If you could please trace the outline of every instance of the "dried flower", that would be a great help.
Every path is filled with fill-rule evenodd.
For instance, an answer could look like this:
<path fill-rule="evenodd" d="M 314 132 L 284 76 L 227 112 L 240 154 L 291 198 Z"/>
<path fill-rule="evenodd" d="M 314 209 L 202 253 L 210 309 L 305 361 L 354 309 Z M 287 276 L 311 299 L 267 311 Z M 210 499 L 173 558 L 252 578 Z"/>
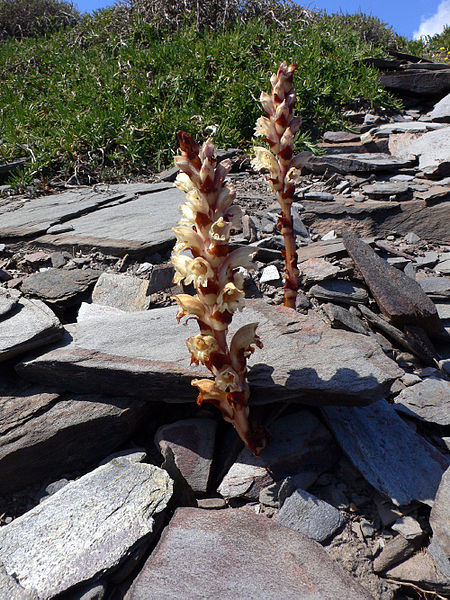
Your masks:
<path fill-rule="evenodd" d="M 241 212 L 240 207 L 232 205 L 235 195 L 233 187 L 224 181 L 231 167 L 229 160 L 218 163 L 214 146 L 209 140 L 200 147 L 186 133 L 178 132 L 181 154 L 174 161 L 181 171 L 174 184 L 186 193 L 186 201 L 180 208 L 182 216 L 177 227 L 172 228 L 178 239 L 171 259 L 175 270 L 174 283 L 193 284 L 197 292 L 195 296 L 180 294 L 174 297 L 179 306 L 177 320 L 185 317 L 196 318 L 200 328 L 200 334 L 191 337 L 186 341 L 191 357 L 191 363 L 206 365 L 215 379 L 192 380 L 192 385 L 198 388 L 198 405 L 207 400 L 220 409 L 225 419 L 231 422 L 251 451 L 258 455 L 266 443 L 266 432 L 249 422 L 247 370 L 247 360 L 256 346 L 263 347 L 256 333 L 257 324 L 246 325 L 236 332 L 229 348 L 227 340 L 227 331 L 234 312 L 244 308 L 245 296 L 243 289 L 244 279 L 238 267 L 252 268 L 252 255 L 247 248 L 241 248 L 230 253 L 228 244 L 232 229 L 240 222 Z M 183 254 L 190 249 L 191 255 Z"/>
<path fill-rule="evenodd" d="M 271 96 L 262 91 L 260 100 L 267 117 L 262 116 L 256 121 L 255 136 L 261 136 L 271 149 L 258 146 L 254 148 L 255 156 L 251 163 L 256 170 L 266 170 L 270 172 L 266 178 L 270 188 L 277 197 L 281 207 L 278 222 L 278 228 L 281 232 L 285 241 L 285 256 L 286 266 L 284 292 L 284 305 L 295 308 L 299 273 L 297 265 L 296 243 L 293 228 L 293 221 L 291 211 L 295 188 L 293 180 L 294 170 L 304 165 L 312 154 L 303 152 L 293 157 L 294 147 L 294 137 L 301 125 L 301 117 L 294 117 L 294 107 L 296 103 L 295 91 L 292 84 L 293 76 L 297 66 L 293 65 L 288 66 L 284 61 L 279 68 L 277 74 L 273 74 L 270 79 L 272 90 Z"/>

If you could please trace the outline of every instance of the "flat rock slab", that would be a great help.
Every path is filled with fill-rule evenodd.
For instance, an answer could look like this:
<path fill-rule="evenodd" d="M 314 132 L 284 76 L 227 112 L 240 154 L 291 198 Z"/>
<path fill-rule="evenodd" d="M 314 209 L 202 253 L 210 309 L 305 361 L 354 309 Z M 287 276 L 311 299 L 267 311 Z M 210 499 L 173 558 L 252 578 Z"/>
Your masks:
<path fill-rule="evenodd" d="M 419 284 L 422 288 L 426 294 L 433 298 L 443 299 L 450 298 L 450 277 L 443 277 L 431 276 L 429 277 L 424 277 L 417 280 Z"/>
<path fill-rule="evenodd" d="M 320 299 L 341 302 L 347 304 L 354 304 L 367 303 L 368 299 L 368 295 L 367 292 L 363 286 L 348 280 L 338 279 L 330 279 L 332 280 L 322 282 L 311 287 L 309 293 L 313 296 Z"/>
<path fill-rule="evenodd" d="M 401 142 L 401 138 L 396 142 L 395 155 L 401 157 L 409 157 L 414 156 L 419 158 L 419 167 L 423 173 L 431 177 L 446 177 L 450 175 L 450 127 L 444 127 L 440 129 L 426 133 L 414 140 L 405 139 L 404 145 Z"/>
<path fill-rule="evenodd" d="M 231 467 L 219 486 L 218 491 L 225 498 L 245 497 L 251 499 L 258 499 L 261 490 L 274 482 L 302 472 L 313 473 L 317 476 L 332 466 L 339 457 L 339 452 L 331 435 L 324 425 L 312 414 L 307 409 L 297 413 L 288 415 L 277 420 L 270 428 L 272 439 L 270 443 L 261 453 L 260 458 L 256 458 L 247 448 L 242 449 L 235 462 Z"/>
<path fill-rule="evenodd" d="M 432 506 L 443 473 L 448 465 L 447 459 L 437 450 L 411 429 L 397 414 L 394 408 L 383 399 L 369 407 L 355 408 L 327 407 L 322 409 L 338 442 L 356 467 L 370 484 L 381 493 L 387 496 L 397 505 L 406 505 L 413 501 L 419 501 Z"/>
<path fill-rule="evenodd" d="M 33 593 L 27 591 L 21 586 L 17 582 L 13 576 L 9 576 L 1 564 L 0 565 L 0 600 L 38 600 L 37 596 Z"/>
<path fill-rule="evenodd" d="M 177 510 L 156 548 L 126 595 L 124 600 L 170 600 L 185 598 L 192 600 L 235 600 L 239 598 L 247 600 L 300 600 L 369 600 L 373 598 L 336 564 L 317 543 L 298 532 L 287 529 L 267 518 L 237 510 L 212 511 L 190 508 L 183 508 Z"/>
<path fill-rule="evenodd" d="M 0 529 L 0 559 L 7 573 L 29 592 L 35 593 L 40 600 L 48 599 L 101 575 L 116 567 L 136 543 L 151 536 L 155 529 L 155 519 L 164 509 L 172 494 L 172 483 L 166 472 L 152 465 L 115 460 L 70 483 L 28 512 Z"/>
<path fill-rule="evenodd" d="M 22 292 L 27 295 L 36 297 L 50 304 L 67 304 L 76 303 L 79 297 L 86 293 L 92 287 L 101 275 L 101 271 L 90 269 L 83 270 L 79 269 L 66 270 L 54 268 L 50 268 L 46 270 L 34 273 L 23 281 L 21 288 Z"/>
<path fill-rule="evenodd" d="M 29 385 L 15 379 L 7 381 L 0 379 L 0 494 L 10 494 L 29 485 L 55 479 L 68 472 L 91 466 L 110 453 L 126 440 L 138 425 L 145 414 L 145 401 L 127 398 L 108 398 L 96 395 L 80 395 L 51 393 L 41 387 Z"/>
<path fill-rule="evenodd" d="M 312 258 L 302 262 L 299 266 L 299 271 L 302 282 L 306 285 L 310 285 L 314 283 L 323 281 L 331 278 L 338 274 L 340 270 L 338 266 L 332 264 L 323 258 Z"/>
<path fill-rule="evenodd" d="M 402 325 L 406 324 L 419 325 L 429 331 L 435 332 L 440 331 L 442 327 L 434 304 L 427 296 L 417 282 L 381 258 L 365 243 L 349 231 L 343 231 L 344 243 L 350 255 L 372 293 L 381 311 L 395 324 Z"/>
<path fill-rule="evenodd" d="M 408 133 L 416 133 L 421 134 L 444 127 L 445 125 L 420 121 L 408 121 L 410 122 L 387 123 L 376 127 L 370 130 L 370 136 L 375 139 L 387 137 L 393 134 Z"/>
<path fill-rule="evenodd" d="M 46 382 L 64 390 L 137 396 L 152 400 L 163 400 L 169 402 L 193 401 L 195 396 L 190 383 L 193 377 L 209 376 L 209 371 L 202 367 L 191 367 L 185 344 L 186 338 L 197 333 L 197 325 L 191 321 L 185 326 L 178 325 L 175 318 L 177 308 L 169 307 L 132 313 L 93 304 L 82 306 L 77 325 L 71 329 L 71 340 L 68 335 L 58 347 L 20 364 L 17 368 L 24 377 L 30 380 Z M 314 314 L 303 315 L 292 309 L 268 305 L 262 300 L 249 300 L 244 311 L 235 315 L 232 331 L 249 322 L 259 322 L 258 333 L 266 346 L 254 352 L 249 362 L 253 402 L 265 403 L 286 399 L 298 398 L 307 403 L 347 403 L 361 405 L 383 397 L 393 380 L 404 372 L 383 353 L 376 342 L 358 334 L 332 329 Z"/>
<path fill-rule="evenodd" d="M 428 113 L 427 116 L 431 121 L 438 122 L 450 122 L 450 93 L 443 98 L 434 106 L 433 110 Z"/>
<path fill-rule="evenodd" d="M 450 579 L 450 501 L 450 467 L 445 473 L 442 478 L 430 516 L 430 524 L 433 531 L 433 536 L 428 550 L 445 576 Z"/>
<path fill-rule="evenodd" d="M 61 338 L 64 331 L 56 315 L 40 300 L 31 300 L 24 298 L 20 298 L 15 306 L 0 321 L 0 362 L 41 346 L 47 345 Z"/>
<path fill-rule="evenodd" d="M 323 542 L 332 536 L 344 523 L 344 517 L 336 508 L 306 491 L 298 488 L 295 492 L 286 499 L 276 518 L 277 522 L 285 527 L 301 532 L 309 538 L 319 542 Z"/>
<path fill-rule="evenodd" d="M 64 233 L 49 234 L 37 238 L 34 243 L 47 247 L 63 249 L 72 248 L 86 250 L 94 247 L 110 254 L 121 256 L 125 254 L 133 255 L 146 254 L 167 249 L 174 245 L 175 237 L 172 228 L 179 219 L 179 205 L 185 200 L 185 194 L 174 187 L 164 189 L 168 184 L 152 184 L 160 187 L 154 191 L 138 196 L 134 196 L 126 201 L 118 202 L 108 205 L 82 216 L 70 220 L 66 223 L 72 229 Z"/>
<path fill-rule="evenodd" d="M 96 284 L 92 293 L 92 301 L 97 304 L 111 306 L 125 311 L 134 312 L 145 310 L 149 307 L 150 300 L 148 296 L 149 286 L 149 281 L 136 277 L 113 273 L 106 273 L 102 273 Z"/>
<path fill-rule="evenodd" d="M 0 286 L 0 319 L 4 318 L 5 315 L 15 306 L 16 306 L 21 295 L 17 290 L 11 290 Z"/>
<path fill-rule="evenodd" d="M 175 465 L 194 492 L 201 493 L 207 492 L 210 473 L 214 452 L 217 422 L 212 419 L 200 418 L 191 418 L 164 425 L 159 428 L 155 436 L 155 442 L 165 459 L 169 451 L 173 453 Z"/>
<path fill-rule="evenodd" d="M 450 70 L 446 69 L 440 70 L 410 69 L 412 70 L 384 72 L 380 74 L 380 82 L 383 87 L 401 92 L 411 92 L 416 94 L 435 95 L 448 93 L 450 89 Z"/>
<path fill-rule="evenodd" d="M 394 181 L 392 182 L 377 182 L 373 184 L 364 186 L 362 188 L 363 192 L 370 198 L 377 199 L 385 199 L 392 196 L 404 196 L 408 194 L 409 190 L 409 186 L 408 182 Z"/>
<path fill-rule="evenodd" d="M 385 153 L 359 153 L 357 154 L 335 154 L 331 155 L 315 156 L 310 159 L 307 164 L 306 167 L 315 173 L 323 174 L 327 170 L 344 174 L 360 172 L 390 171 L 413 166 L 415 160 L 398 158 Z"/>
<path fill-rule="evenodd" d="M 344 143 L 356 142 L 360 141 L 360 135 L 346 131 L 328 131 L 324 133 L 323 138 L 324 142 L 331 143 Z"/>
<path fill-rule="evenodd" d="M 420 382 L 401 391 L 399 395 L 395 398 L 395 408 L 400 412 L 426 422 L 435 423 L 441 425 L 450 425 L 450 382 L 445 379 L 437 377 L 430 377 Z"/>
<path fill-rule="evenodd" d="M 127 201 L 135 197 L 136 193 L 151 193 L 155 191 L 168 188 L 169 184 L 132 184 L 128 186 L 123 184 L 119 185 L 86 187 L 57 194 L 8 203 L 0 208 L 0 239 L 21 238 L 35 236 L 44 233 L 53 226 L 65 223 L 72 219 L 114 202 Z"/>

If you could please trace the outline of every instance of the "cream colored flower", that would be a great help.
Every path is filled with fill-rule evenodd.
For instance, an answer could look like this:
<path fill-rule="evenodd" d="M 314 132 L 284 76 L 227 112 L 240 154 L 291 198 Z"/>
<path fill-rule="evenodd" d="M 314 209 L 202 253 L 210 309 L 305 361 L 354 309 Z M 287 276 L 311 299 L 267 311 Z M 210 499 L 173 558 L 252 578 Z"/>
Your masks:
<path fill-rule="evenodd" d="M 231 367 L 227 366 L 218 372 L 215 378 L 216 384 L 218 388 L 224 391 L 229 392 L 235 391 L 239 389 L 239 375 Z"/>
<path fill-rule="evenodd" d="M 269 137 L 272 130 L 272 124 L 269 118 L 262 116 L 257 119 L 254 134 L 257 137 Z"/>
<path fill-rule="evenodd" d="M 208 280 L 214 277 L 214 271 L 210 264 L 209 264 L 207 260 L 201 257 L 196 257 L 188 264 L 187 273 L 185 280 L 186 285 L 193 283 L 194 287 L 198 288 L 200 286 L 207 286 Z"/>
<path fill-rule="evenodd" d="M 226 311 L 232 313 L 238 310 L 243 310 L 245 303 L 245 296 L 244 292 L 236 287 L 234 283 L 228 282 L 222 289 L 217 298 L 217 306 L 221 312 Z"/>
<path fill-rule="evenodd" d="M 187 277 L 190 272 L 190 265 L 193 259 L 186 255 L 180 253 L 176 253 L 171 256 L 171 261 L 175 269 L 175 275 L 174 273 L 173 283 L 177 285 L 184 279 Z"/>
<path fill-rule="evenodd" d="M 232 277 L 233 270 L 239 267 L 247 269 L 254 269 L 255 265 L 252 261 L 256 252 L 254 248 L 247 246 L 243 246 L 232 251 L 227 257 L 220 268 L 218 276 L 219 278 L 219 285 L 223 287 Z"/>
<path fill-rule="evenodd" d="M 212 224 L 209 231 L 209 235 L 212 240 L 225 242 L 228 241 L 233 223 L 224 220 L 222 216 L 214 222 Z"/>
<path fill-rule="evenodd" d="M 192 356 L 192 361 L 196 364 L 200 363 L 205 363 L 213 352 L 218 352 L 219 348 L 218 344 L 214 337 L 210 335 L 204 335 L 200 334 L 187 339 L 186 343 Z"/>
<path fill-rule="evenodd" d="M 185 203 L 178 206 L 182 216 L 179 221 L 179 224 L 191 227 L 195 225 L 196 213 L 192 207 L 189 203 L 185 202 Z"/>
<path fill-rule="evenodd" d="M 191 228 L 186 226 L 180 226 L 172 228 L 172 229 L 177 237 L 177 244 L 182 245 L 186 248 L 190 248 L 195 250 L 200 253 L 203 245 L 202 240 L 198 233 Z"/>
<path fill-rule="evenodd" d="M 233 336 L 230 347 L 230 353 L 232 364 L 235 370 L 240 371 L 245 368 L 246 361 L 254 351 L 254 346 L 261 348 L 263 347 L 262 343 L 259 337 L 256 333 L 256 329 L 259 323 L 250 323 L 240 328 Z"/>
<path fill-rule="evenodd" d="M 177 188 L 186 193 L 190 192 L 191 190 L 195 190 L 195 187 L 187 174 L 183 172 L 179 172 L 177 176 L 174 183 Z"/>
<path fill-rule="evenodd" d="M 257 170 L 267 169 L 272 176 L 278 176 L 280 172 L 278 163 L 275 157 L 270 150 L 267 149 L 267 148 L 254 146 L 255 157 L 251 161 L 252 166 Z"/>
<path fill-rule="evenodd" d="M 194 189 L 186 193 L 186 204 L 195 212 L 201 212 L 207 214 L 209 210 L 209 206 L 207 201 L 198 190 Z"/>
<path fill-rule="evenodd" d="M 228 421 L 232 421 L 234 414 L 233 408 L 228 402 L 226 392 L 217 386 L 215 381 L 207 379 L 196 379 L 191 381 L 191 385 L 197 387 L 199 391 L 197 402 L 200 406 L 204 401 L 208 401 L 217 407 L 222 411 L 224 419 Z"/>
<path fill-rule="evenodd" d="M 270 95 L 265 92 L 261 92 L 260 101 L 266 113 L 270 115 L 273 113 L 274 109 L 273 101 L 271 95 Z"/>
<path fill-rule="evenodd" d="M 198 298 L 197 296 L 192 296 L 188 294 L 179 294 L 172 297 L 178 304 L 180 308 L 179 312 L 177 314 L 177 319 L 178 321 L 185 316 L 189 315 L 193 315 L 201 319 L 205 318 L 205 308 Z"/>

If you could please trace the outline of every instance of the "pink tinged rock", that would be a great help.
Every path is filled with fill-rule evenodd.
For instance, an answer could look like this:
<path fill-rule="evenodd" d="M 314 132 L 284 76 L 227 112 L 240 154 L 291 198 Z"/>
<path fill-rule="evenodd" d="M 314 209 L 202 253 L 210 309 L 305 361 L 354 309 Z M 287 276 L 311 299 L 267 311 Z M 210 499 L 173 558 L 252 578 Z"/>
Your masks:
<path fill-rule="evenodd" d="M 287 529 L 267 518 L 238 510 L 208 511 L 192 508 L 178 509 L 162 536 L 158 545 L 126 595 L 124 600 L 170 600 L 179 599 L 200 600 L 234 600 L 238 599 L 253 600 L 342 600 L 371 600 L 371 596 L 336 564 L 317 543 L 298 532 Z"/>
<path fill-rule="evenodd" d="M 165 459 L 169 447 L 173 454 L 176 466 L 194 492 L 206 493 L 209 479 L 214 450 L 217 422 L 211 419 L 197 418 L 192 418 L 161 426 L 156 433 L 155 442 Z"/>

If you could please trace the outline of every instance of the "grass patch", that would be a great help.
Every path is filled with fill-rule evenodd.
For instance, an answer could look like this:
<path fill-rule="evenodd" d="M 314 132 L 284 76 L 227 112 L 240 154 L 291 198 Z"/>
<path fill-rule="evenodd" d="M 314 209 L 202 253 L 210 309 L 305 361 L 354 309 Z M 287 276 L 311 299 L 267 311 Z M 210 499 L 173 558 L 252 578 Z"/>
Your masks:
<path fill-rule="evenodd" d="M 247 149 L 251 143 L 255 121 L 260 114 L 259 91 L 268 88 L 268 78 L 282 59 L 299 64 L 295 85 L 299 100 L 297 111 L 303 116 L 304 124 L 298 143 L 299 148 L 312 143 L 323 130 L 343 126 L 342 110 L 360 106 L 398 108 L 399 102 L 379 86 L 376 70 L 355 63 L 355 59 L 371 55 L 382 55 L 383 51 L 364 40 L 355 28 L 330 17 L 317 19 L 289 31 L 258 17 L 245 23 L 237 21 L 217 31 L 186 25 L 163 35 L 153 26 L 138 17 L 129 22 L 125 34 L 114 27 L 114 9 L 106 9 L 85 20 L 80 27 L 30 39 L 8 40 L 0 45 L 0 163 L 22 155 L 30 158 L 29 165 L 12 180 L 17 185 L 29 184 L 36 178 L 73 178 L 81 182 L 111 181 L 161 169 L 171 164 L 176 148 L 176 131 L 182 128 L 201 140 L 205 126 L 218 125 L 216 141 L 217 147 L 238 146 Z"/>

